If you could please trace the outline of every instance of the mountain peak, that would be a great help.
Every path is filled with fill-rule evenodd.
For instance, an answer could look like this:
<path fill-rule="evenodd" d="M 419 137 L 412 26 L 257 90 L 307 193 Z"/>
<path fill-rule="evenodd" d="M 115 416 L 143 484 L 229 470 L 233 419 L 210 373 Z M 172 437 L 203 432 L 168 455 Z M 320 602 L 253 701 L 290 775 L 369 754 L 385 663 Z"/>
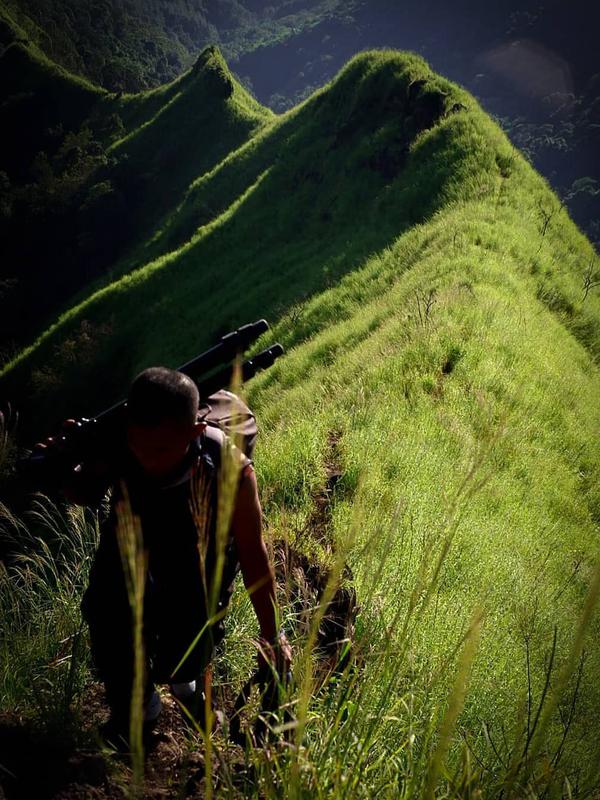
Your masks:
<path fill-rule="evenodd" d="M 220 49 L 217 45 L 212 44 L 202 49 L 197 58 L 194 67 L 195 69 L 200 68 L 207 64 L 210 60 L 219 61 L 226 69 L 226 64 Z"/>
<path fill-rule="evenodd" d="M 192 69 L 192 75 L 197 76 L 201 75 L 202 77 L 210 82 L 210 86 L 215 95 L 224 98 L 230 97 L 234 91 L 234 80 L 220 51 L 216 45 L 210 45 L 203 50 L 199 55 Z"/>

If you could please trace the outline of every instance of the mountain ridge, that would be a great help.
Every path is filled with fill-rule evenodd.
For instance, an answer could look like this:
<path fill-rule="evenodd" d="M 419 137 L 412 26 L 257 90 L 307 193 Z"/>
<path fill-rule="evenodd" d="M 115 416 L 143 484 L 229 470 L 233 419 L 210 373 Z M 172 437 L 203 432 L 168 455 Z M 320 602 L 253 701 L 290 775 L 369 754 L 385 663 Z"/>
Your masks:
<path fill-rule="evenodd" d="M 598 535 L 600 528 L 600 303 L 595 252 L 550 187 L 467 92 L 436 74 L 417 55 L 377 50 L 354 58 L 331 83 L 283 116 L 270 117 L 202 174 L 193 176 L 178 204 L 150 233 L 122 270 L 70 310 L 2 372 L 0 387 L 20 413 L 19 435 L 47 433 L 65 416 L 91 415 L 123 396 L 131 376 L 150 363 L 178 366 L 235 325 L 263 315 L 272 322 L 271 336 L 285 345 L 285 356 L 243 388 L 261 429 L 255 460 L 268 543 L 284 542 L 322 564 L 350 565 L 359 606 L 355 637 L 360 669 L 351 669 L 353 706 L 334 720 L 329 692 L 309 691 L 310 729 L 305 753 L 310 792 L 336 796 L 356 789 L 366 796 L 397 798 L 399 785 L 416 786 L 416 763 L 439 757 L 434 741 L 446 735 L 444 785 L 499 797 L 510 779 L 517 795 L 545 796 L 546 787 L 597 787 L 597 713 L 600 702 L 600 616 L 591 612 L 599 586 Z M 472 758 L 491 767 L 468 777 L 453 779 L 455 765 Z M 369 765 L 357 773 L 357 748 L 347 746 L 361 729 L 373 732 L 359 741 Z M 297 607 L 290 607 L 284 622 L 295 635 L 299 627 Z M 458 726 L 446 726 L 445 709 L 454 702 Z M 235 607 L 243 638 L 248 630 L 242 602 Z M 327 503 L 327 537 L 315 518 Z M 540 735 L 526 712 L 543 711 Z"/>
<path fill-rule="evenodd" d="M 599 175 L 596 167 L 598 144 L 597 74 L 593 32 L 599 20 L 597 10 L 580 0 L 567 7 L 558 0 L 541 5 L 533 0 L 523 0 L 517 8 L 508 0 L 480 8 L 465 0 L 450 7 L 440 2 L 407 2 L 401 6 L 389 0 L 357 0 L 343 4 L 336 0 L 300 0 L 294 3 L 230 2 L 189 6 L 175 0 L 167 11 L 155 0 L 143 4 L 134 0 L 125 10 L 119 2 L 109 0 L 90 18 L 86 3 L 81 3 L 81 21 L 74 9 L 75 0 L 32 4 L 21 10 L 19 0 L 11 0 L 10 5 L 38 45 L 73 69 L 112 89 L 138 89 L 166 82 L 184 69 L 198 49 L 213 41 L 221 46 L 232 67 L 262 103 L 280 112 L 296 104 L 333 77 L 347 59 L 359 51 L 385 46 L 419 52 L 436 70 L 469 89 L 500 121 L 512 140 L 534 163 L 563 197 L 571 213 L 598 247 L 599 231 Z M 68 55 L 78 41 L 76 58 Z M 52 39 L 44 35 L 44 27 L 53 31 Z"/>
<path fill-rule="evenodd" d="M 225 209 L 243 195 L 249 203 L 248 191 L 265 170 L 256 165 L 268 166 L 275 153 L 270 180 L 274 188 L 267 190 L 284 196 L 291 191 L 290 209 L 300 199 L 300 206 L 307 209 L 316 190 L 320 198 L 317 209 L 313 208 L 308 217 L 316 231 L 326 232 L 328 226 L 335 225 L 337 213 L 342 221 L 355 213 L 349 200 L 335 188 L 335 182 L 347 183 L 352 169 L 357 169 L 375 186 L 390 185 L 403 169 L 403 162 L 409 158 L 409 146 L 421 130 L 427 130 L 445 111 L 447 91 L 436 86 L 440 79 L 434 78 L 420 59 L 407 57 L 406 64 L 383 52 L 376 54 L 359 56 L 341 73 L 337 82 L 298 109 L 270 125 L 260 139 L 252 139 L 237 156 L 235 150 L 221 166 L 217 166 L 206 188 L 193 183 L 182 212 L 184 217 L 183 232 L 178 234 L 176 229 L 167 231 L 179 246 L 184 244 L 189 230 L 194 230 L 198 208 L 219 196 L 219 181 L 228 191 L 241 179 L 242 183 L 224 203 Z M 404 226 L 414 223 L 410 194 L 415 194 L 426 207 L 436 193 L 436 181 L 448 180 L 447 170 L 441 164 L 439 177 L 433 177 L 432 185 L 419 185 L 419 176 L 414 169 L 403 190 L 407 197 L 404 201 L 407 217 Z M 358 202 L 367 208 L 371 199 L 369 193 L 358 189 Z M 290 175 L 285 165 L 299 154 L 301 162 Z M 334 164 L 338 178 L 331 177 L 329 189 L 323 181 Z M 456 90 L 456 111 L 461 112 L 468 107 L 458 99 L 463 96 Z M 390 238 L 397 233 L 397 222 L 390 222 Z M 311 250 L 312 246 L 302 231 L 299 239 Z M 239 167 L 245 160 L 250 168 L 250 177 Z M 376 240 L 382 235 L 374 225 L 370 235 Z M 128 279 L 134 286 L 139 279 L 139 270 Z M 167 249 L 158 257 L 175 258 L 168 255 L 170 245 L 167 237 Z M 314 141 L 310 138 L 320 128 L 324 132 Z M 147 268 L 150 275 L 155 268 L 150 264 Z M 383 217 L 379 221 L 379 228 L 384 228 Z M 400 118 L 407 123 L 399 127 Z M 280 236 L 275 230 L 270 236 Z M 253 202 L 260 207 L 260 199 Z M 336 204 L 342 206 L 336 213 Z"/>

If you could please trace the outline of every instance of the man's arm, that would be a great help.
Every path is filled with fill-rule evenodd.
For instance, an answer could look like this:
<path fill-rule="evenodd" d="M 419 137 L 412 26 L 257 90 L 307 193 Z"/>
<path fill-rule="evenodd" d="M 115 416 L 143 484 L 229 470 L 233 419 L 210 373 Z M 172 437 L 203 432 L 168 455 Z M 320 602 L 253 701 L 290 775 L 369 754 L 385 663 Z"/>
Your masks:
<path fill-rule="evenodd" d="M 68 463 L 60 464 L 60 456 L 64 456 L 64 441 L 61 435 L 54 437 L 48 437 L 45 441 L 35 444 L 35 451 L 42 455 L 46 453 L 50 459 L 58 457 L 58 461 L 55 465 L 58 489 L 70 503 L 85 506 L 98 506 L 106 494 L 111 484 L 111 477 L 110 470 L 107 464 L 91 459 L 84 463 L 73 465 Z M 62 426 L 62 434 L 67 434 L 82 424 L 73 419 L 67 419 Z"/>
<path fill-rule="evenodd" d="M 259 623 L 261 636 L 268 641 L 274 641 L 277 631 L 275 605 L 276 601 L 274 576 L 262 534 L 262 515 L 254 469 L 249 465 L 243 469 L 232 519 L 232 531 L 236 545 L 244 584 L 249 593 Z"/>
<path fill-rule="evenodd" d="M 279 669 L 288 672 L 291 660 L 291 651 L 284 635 L 279 636 L 277 630 L 275 581 L 273 571 L 262 535 L 262 516 L 255 473 L 250 464 L 243 469 L 232 521 L 232 531 L 236 545 L 244 584 L 249 593 L 259 624 L 266 656 L 272 661 L 279 662 Z M 259 653 L 259 663 L 262 667 L 263 659 Z"/>

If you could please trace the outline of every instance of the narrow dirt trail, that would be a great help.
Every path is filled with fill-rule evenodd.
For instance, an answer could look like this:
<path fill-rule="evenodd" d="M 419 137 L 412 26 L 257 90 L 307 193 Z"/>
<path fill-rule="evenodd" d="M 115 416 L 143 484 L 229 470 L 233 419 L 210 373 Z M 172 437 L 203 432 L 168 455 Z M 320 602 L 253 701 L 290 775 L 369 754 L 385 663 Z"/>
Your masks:
<path fill-rule="evenodd" d="M 277 581 L 281 595 L 292 610 L 301 628 L 308 632 L 311 618 L 321 602 L 329 581 L 330 574 L 328 568 L 309 558 L 297 547 L 292 546 L 287 542 L 278 539 L 273 546 Z M 352 572 L 348 565 L 343 566 L 340 583 L 336 588 L 320 623 L 316 643 L 319 654 L 319 665 L 322 676 L 337 671 L 342 671 L 352 653 L 351 646 L 354 634 L 354 625 L 358 608 Z M 300 541 L 312 540 L 335 557 L 335 546 L 333 524 L 333 509 L 336 487 L 343 474 L 340 447 L 341 434 L 335 430 L 329 432 L 324 460 L 325 470 L 325 482 L 312 498 L 313 505 L 305 527 L 298 535 Z M 340 662 L 340 656 L 346 650 L 346 654 Z"/>

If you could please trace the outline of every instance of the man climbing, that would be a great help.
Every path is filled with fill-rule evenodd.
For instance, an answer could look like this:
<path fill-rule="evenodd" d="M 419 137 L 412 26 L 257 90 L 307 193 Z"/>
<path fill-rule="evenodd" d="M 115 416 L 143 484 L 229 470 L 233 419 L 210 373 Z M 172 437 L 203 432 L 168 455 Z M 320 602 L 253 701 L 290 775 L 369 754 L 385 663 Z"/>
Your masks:
<path fill-rule="evenodd" d="M 134 671 L 134 642 L 130 601 L 123 563 L 122 521 L 129 509 L 140 525 L 146 561 L 143 612 L 144 719 L 147 724 L 157 719 L 162 705 L 154 684 L 167 683 L 184 710 L 204 727 L 205 688 L 210 680 L 210 665 L 214 649 L 223 636 L 223 621 L 236 573 L 240 569 L 260 626 L 259 671 L 274 669 L 278 675 L 288 674 L 291 652 L 285 636 L 278 632 L 274 575 L 262 536 L 261 510 L 252 461 L 219 429 L 208 425 L 199 414 L 199 393 L 194 381 L 182 373 L 157 366 L 144 371 L 133 381 L 127 402 L 123 444 L 109 472 L 93 463 L 83 463 L 71 472 L 62 490 L 70 501 L 80 504 L 96 504 L 111 489 L 109 514 L 101 526 L 100 541 L 81 608 L 89 627 L 93 661 L 105 686 L 111 717 L 104 733 L 109 740 L 127 742 Z"/>

